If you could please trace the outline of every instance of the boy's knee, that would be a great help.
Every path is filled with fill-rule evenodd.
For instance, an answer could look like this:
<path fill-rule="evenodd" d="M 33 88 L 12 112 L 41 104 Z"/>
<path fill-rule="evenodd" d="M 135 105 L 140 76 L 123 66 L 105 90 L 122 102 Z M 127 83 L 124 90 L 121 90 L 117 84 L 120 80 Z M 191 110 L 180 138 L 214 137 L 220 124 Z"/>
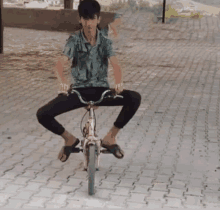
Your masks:
<path fill-rule="evenodd" d="M 139 101 L 141 101 L 142 97 L 141 97 L 140 93 L 136 92 L 136 95 Z"/>
<path fill-rule="evenodd" d="M 132 97 L 136 99 L 140 104 L 141 101 L 141 97 L 140 93 L 136 92 L 137 91 L 132 91 Z"/>
<path fill-rule="evenodd" d="M 43 113 L 44 113 L 42 109 L 41 107 L 40 110 L 39 108 L 36 114 L 36 116 L 39 122 L 41 121 L 43 117 Z"/>

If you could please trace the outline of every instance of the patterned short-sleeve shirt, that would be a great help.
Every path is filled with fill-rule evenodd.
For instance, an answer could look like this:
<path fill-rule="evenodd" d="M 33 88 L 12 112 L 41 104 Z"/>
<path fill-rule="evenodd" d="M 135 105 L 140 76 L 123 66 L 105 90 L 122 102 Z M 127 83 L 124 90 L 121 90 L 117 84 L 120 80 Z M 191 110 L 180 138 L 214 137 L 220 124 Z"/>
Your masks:
<path fill-rule="evenodd" d="M 109 88 L 108 77 L 108 58 L 115 55 L 115 54 L 112 48 L 112 41 L 106 37 L 97 29 L 97 37 L 96 44 L 97 45 L 93 46 L 88 42 L 86 40 L 83 33 L 83 30 L 78 31 L 71 35 L 67 41 L 63 51 L 64 55 L 68 56 L 72 61 L 71 72 L 71 82 L 73 88 L 96 87 L 105 87 Z"/>

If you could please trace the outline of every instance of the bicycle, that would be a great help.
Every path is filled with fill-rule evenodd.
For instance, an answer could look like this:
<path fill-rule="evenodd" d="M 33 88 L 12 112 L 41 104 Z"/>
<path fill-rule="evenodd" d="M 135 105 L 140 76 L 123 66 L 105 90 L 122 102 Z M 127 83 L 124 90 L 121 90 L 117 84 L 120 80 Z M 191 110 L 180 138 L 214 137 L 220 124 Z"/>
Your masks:
<path fill-rule="evenodd" d="M 113 95 L 113 90 L 107 90 L 102 93 L 101 98 L 97 101 L 96 102 L 92 101 L 85 101 L 77 90 L 72 89 L 71 92 L 72 93 L 76 92 L 81 102 L 88 105 L 89 106 L 85 107 L 87 111 L 83 117 L 81 123 L 81 125 L 84 117 L 89 110 L 89 118 L 84 127 L 83 131 L 81 126 L 80 127 L 84 138 L 81 142 L 81 148 L 77 147 L 74 148 L 71 153 L 76 153 L 83 152 L 84 156 L 84 168 L 88 173 L 88 192 L 89 196 L 94 194 L 95 180 L 95 171 L 99 171 L 100 155 L 101 153 L 106 154 L 110 154 L 110 152 L 106 149 L 101 149 L 101 139 L 98 139 L 98 135 L 96 133 L 96 122 L 94 109 L 94 105 L 99 103 L 105 98 L 114 98 L 118 97 L 123 98 L 123 96 L 117 95 Z M 104 97 L 105 94 L 111 92 L 112 92 L 112 95 L 107 95 L 109 96 Z"/>

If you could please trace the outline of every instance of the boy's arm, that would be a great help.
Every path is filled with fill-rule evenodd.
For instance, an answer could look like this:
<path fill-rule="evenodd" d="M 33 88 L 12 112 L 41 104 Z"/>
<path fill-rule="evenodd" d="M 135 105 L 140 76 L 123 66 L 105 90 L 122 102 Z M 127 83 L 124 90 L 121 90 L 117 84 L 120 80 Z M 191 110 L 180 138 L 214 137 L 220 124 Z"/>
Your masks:
<path fill-rule="evenodd" d="M 59 57 L 57 62 L 55 66 L 54 67 L 54 71 L 56 76 L 58 80 L 59 86 L 59 90 L 62 92 L 66 92 L 69 86 L 69 82 L 68 81 L 64 75 L 64 66 L 69 62 L 69 58 L 66 56 L 64 55 Z"/>
<path fill-rule="evenodd" d="M 116 39 L 118 34 L 116 29 L 118 25 L 120 25 L 122 23 L 121 20 L 121 16 L 117 14 L 115 14 L 114 19 L 114 21 L 108 25 L 111 27 L 111 28 L 113 32 L 115 37 L 116 37 Z"/>
<path fill-rule="evenodd" d="M 67 81 L 67 80 L 64 75 L 64 67 L 68 62 L 69 58 L 67 56 L 63 55 L 62 57 L 61 55 L 58 59 L 56 64 L 54 68 L 55 74 L 57 77 L 58 81 L 62 83 L 66 83 Z"/>
<path fill-rule="evenodd" d="M 116 28 L 117 26 L 121 24 L 121 18 L 119 18 L 115 19 L 112 23 L 108 24 L 112 27 L 111 28 L 113 27 Z"/>
<path fill-rule="evenodd" d="M 113 71 L 115 79 L 115 89 L 117 93 L 119 93 L 123 91 L 123 73 L 118 61 L 117 57 L 115 56 L 111 56 L 109 59 L 111 64 L 113 68 Z"/>

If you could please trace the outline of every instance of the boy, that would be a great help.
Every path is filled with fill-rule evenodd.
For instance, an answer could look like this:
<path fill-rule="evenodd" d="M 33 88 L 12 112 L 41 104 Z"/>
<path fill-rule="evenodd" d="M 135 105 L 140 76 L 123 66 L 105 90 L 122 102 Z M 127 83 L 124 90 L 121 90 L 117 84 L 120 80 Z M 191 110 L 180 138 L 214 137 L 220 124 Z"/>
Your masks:
<path fill-rule="evenodd" d="M 118 145 L 115 138 L 120 129 L 123 128 L 134 115 L 140 105 L 141 99 L 140 94 L 134 91 L 127 90 L 123 90 L 122 75 L 122 71 L 118 63 L 118 61 L 112 49 L 112 41 L 106 37 L 98 30 L 97 26 L 101 20 L 100 15 L 100 4 L 96 1 L 82 1 L 79 6 L 78 9 L 80 19 L 83 29 L 70 36 L 66 44 L 63 52 L 64 54 L 58 61 L 55 67 L 59 81 L 63 84 L 61 93 L 57 97 L 38 110 L 37 115 L 39 123 L 52 132 L 62 137 L 65 141 L 65 145 L 61 150 L 58 157 L 63 163 L 68 159 L 72 149 L 79 143 L 79 139 L 74 136 L 64 129 L 64 127 L 55 120 L 55 116 L 79 108 L 87 106 L 81 103 L 76 93 L 70 94 L 72 88 L 78 90 L 83 97 L 85 97 L 88 102 L 90 100 L 97 101 L 105 90 L 110 89 L 107 77 L 108 77 L 108 58 L 112 65 L 115 78 L 115 89 L 116 93 L 122 95 L 124 98 L 108 98 L 103 100 L 98 106 L 123 106 L 121 111 L 113 126 L 102 141 L 102 146 L 110 151 L 116 158 L 123 158 L 124 154 L 123 150 Z M 63 75 L 63 66 L 70 61 L 72 62 L 71 73 L 72 84 L 68 91 L 68 95 L 65 94 L 69 86 L 66 79 Z"/>

